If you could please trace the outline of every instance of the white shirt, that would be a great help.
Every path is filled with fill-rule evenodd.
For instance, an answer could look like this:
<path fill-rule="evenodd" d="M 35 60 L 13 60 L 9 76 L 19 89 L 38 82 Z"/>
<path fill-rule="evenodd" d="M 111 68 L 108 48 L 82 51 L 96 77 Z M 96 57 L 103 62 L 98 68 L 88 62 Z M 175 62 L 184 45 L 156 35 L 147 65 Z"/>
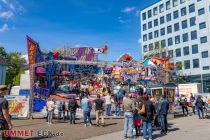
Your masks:
<path fill-rule="evenodd" d="M 55 103 L 52 101 L 48 101 L 47 104 L 47 109 L 48 111 L 52 111 L 55 107 Z"/>
<path fill-rule="evenodd" d="M 105 104 L 111 104 L 111 96 L 110 95 L 106 95 L 105 98 Z"/>

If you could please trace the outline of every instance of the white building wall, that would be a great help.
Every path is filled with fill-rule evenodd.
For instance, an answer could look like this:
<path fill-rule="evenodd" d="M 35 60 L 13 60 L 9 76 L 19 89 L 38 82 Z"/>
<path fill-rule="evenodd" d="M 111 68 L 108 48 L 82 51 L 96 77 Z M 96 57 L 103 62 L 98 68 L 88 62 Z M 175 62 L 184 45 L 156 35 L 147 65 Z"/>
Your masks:
<path fill-rule="evenodd" d="M 173 6 L 173 0 L 170 0 L 170 1 L 171 3 L 171 9 L 167 10 L 166 9 L 166 3 L 168 0 L 162 0 L 158 2 L 149 7 L 148 7 L 141 11 L 141 30 L 142 50 L 142 56 L 143 56 L 154 51 L 155 50 L 148 52 L 144 52 L 143 47 L 145 45 L 149 46 L 150 43 L 153 43 L 153 48 L 155 42 L 160 41 L 164 39 L 166 40 L 166 45 L 165 50 L 173 50 L 173 56 L 174 56 L 172 60 L 174 64 L 178 61 L 182 61 L 184 63 L 185 60 L 190 60 L 190 69 L 184 69 L 184 65 L 183 66 L 182 70 L 179 71 L 184 75 L 195 75 L 203 73 L 204 74 L 209 74 L 210 72 L 210 0 L 202 0 L 198 2 L 197 0 L 188 0 L 184 3 L 180 4 L 180 0 L 178 0 L 178 6 L 174 7 Z M 195 45 L 193 44 L 198 44 L 198 53 L 196 54 L 192 54 L 192 45 Z M 193 31 L 196 30 L 197 32 L 197 39 L 195 40 L 191 40 L 191 31 Z M 197 59 L 198 58 L 199 60 L 199 68 L 193 68 L 193 59 Z M 190 18 L 192 17 L 196 17 L 196 25 L 191 27 L 190 26 Z M 182 34 L 184 33 L 188 33 L 188 41 L 183 43 L 182 40 Z M 189 13 L 189 5 L 193 4 L 194 2 L 195 6 L 195 12 L 191 13 Z M 184 29 L 182 29 L 181 23 L 183 20 L 187 20 L 188 28 Z M 183 47 L 187 47 L 185 46 L 189 46 L 189 55 L 184 56 Z M 181 57 L 176 57 L 175 52 L 176 48 L 181 48 Z M 200 41 L 200 37 L 204 37 L 202 36 L 207 36 L 207 43 L 201 44 Z M 199 23 L 201 23 L 202 22 L 206 22 L 206 28 L 201 30 L 199 28 Z M 187 15 L 183 16 L 181 16 L 181 9 L 183 8 L 186 7 L 187 11 Z M 205 14 L 199 16 L 198 14 L 198 10 L 202 8 L 205 8 Z M 173 12 L 175 11 L 178 10 L 179 12 L 179 18 L 175 19 L 173 17 Z M 174 32 L 174 24 L 179 22 L 179 27 L 180 25 L 179 31 Z M 208 51 L 209 58 L 202 58 L 202 52 L 204 51 Z M 178 36 L 176 35 L 180 35 L 180 44 L 175 44 L 175 36 Z M 168 47 L 167 44 L 170 37 L 174 38 L 173 39 L 173 45 Z M 170 26 L 168 25 L 172 25 L 172 32 L 171 34 L 167 34 L 167 26 Z M 160 4 L 164 4 L 164 12 L 160 13 L 159 12 L 159 6 Z M 158 7 L 158 14 L 154 16 L 153 13 L 153 9 L 154 7 Z M 166 15 L 168 14 L 171 13 L 171 16 L 172 20 L 168 22 L 166 20 Z M 165 27 L 165 35 L 161 36 L 160 35 L 160 29 Z M 164 16 L 165 18 L 165 23 L 160 25 L 160 17 L 161 17 Z M 155 30 L 159 30 L 159 37 L 155 38 L 154 37 L 154 32 Z M 149 19 L 147 14 L 148 10 L 152 10 L 152 17 L 150 18 Z M 148 34 L 153 31 L 153 39 L 149 40 Z M 148 22 L 152 20 L 152 28 L 148 30 Z M 154 27 L 154 20 L 158 18 L 158 26 Z M 147 30 L 143 32 L 143 24 L 147 23 Z M 146 20 L 142 20 L 143 17 L 142 14 L 146 12 L 147 17 Z M 147 41 L 143 41 L 143 35 L 147 33 Z M 204 66 L 209 66 L 209 70 L 202 70 Z"/>

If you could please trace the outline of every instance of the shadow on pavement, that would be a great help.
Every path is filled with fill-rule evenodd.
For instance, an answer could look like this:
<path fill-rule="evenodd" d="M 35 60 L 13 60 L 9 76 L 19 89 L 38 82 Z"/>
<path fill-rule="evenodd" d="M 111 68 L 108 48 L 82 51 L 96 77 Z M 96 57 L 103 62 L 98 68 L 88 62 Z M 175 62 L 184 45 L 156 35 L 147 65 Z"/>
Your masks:
<path fill-rule="evenodd" d="M 166 135 L 164 134 L 154 134 L 153 136 L 153 140 L 154 139 L 161 137 L 164 137 Z M 181 130 L 178 128 L 172 128 L 174 129 L 169 129 L 168 132 L 169 134 L 171 132 Z"/>
<path fill-rule="evenodd" d="M 12 137 L 12 139 L 17 140 L 36 140 L 49 139 L 53 137 L 36 137 L 26 138 Z"/>

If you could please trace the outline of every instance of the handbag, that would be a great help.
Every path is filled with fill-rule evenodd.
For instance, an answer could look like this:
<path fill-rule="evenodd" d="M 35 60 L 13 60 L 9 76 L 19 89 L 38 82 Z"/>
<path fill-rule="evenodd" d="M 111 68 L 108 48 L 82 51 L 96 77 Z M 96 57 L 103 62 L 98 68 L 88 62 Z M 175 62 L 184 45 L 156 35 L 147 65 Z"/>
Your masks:
<path fill-rule="evenodd" d="M 141 110 L 139 112 L 140 115 L 142 115 L 146 113 L 145 108 L 145 104 L 143 104 Z"/>

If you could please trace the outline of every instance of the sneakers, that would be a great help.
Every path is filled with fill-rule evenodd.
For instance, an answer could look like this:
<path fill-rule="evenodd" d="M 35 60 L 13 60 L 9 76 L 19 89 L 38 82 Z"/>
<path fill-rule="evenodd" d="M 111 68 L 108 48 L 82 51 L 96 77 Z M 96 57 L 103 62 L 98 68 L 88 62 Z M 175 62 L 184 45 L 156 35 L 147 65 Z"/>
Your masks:
<path fill-rule="evenodd" d="M 85 125 L 84 123 L 84 127 L 87 127 L 86 123 Z"/>

